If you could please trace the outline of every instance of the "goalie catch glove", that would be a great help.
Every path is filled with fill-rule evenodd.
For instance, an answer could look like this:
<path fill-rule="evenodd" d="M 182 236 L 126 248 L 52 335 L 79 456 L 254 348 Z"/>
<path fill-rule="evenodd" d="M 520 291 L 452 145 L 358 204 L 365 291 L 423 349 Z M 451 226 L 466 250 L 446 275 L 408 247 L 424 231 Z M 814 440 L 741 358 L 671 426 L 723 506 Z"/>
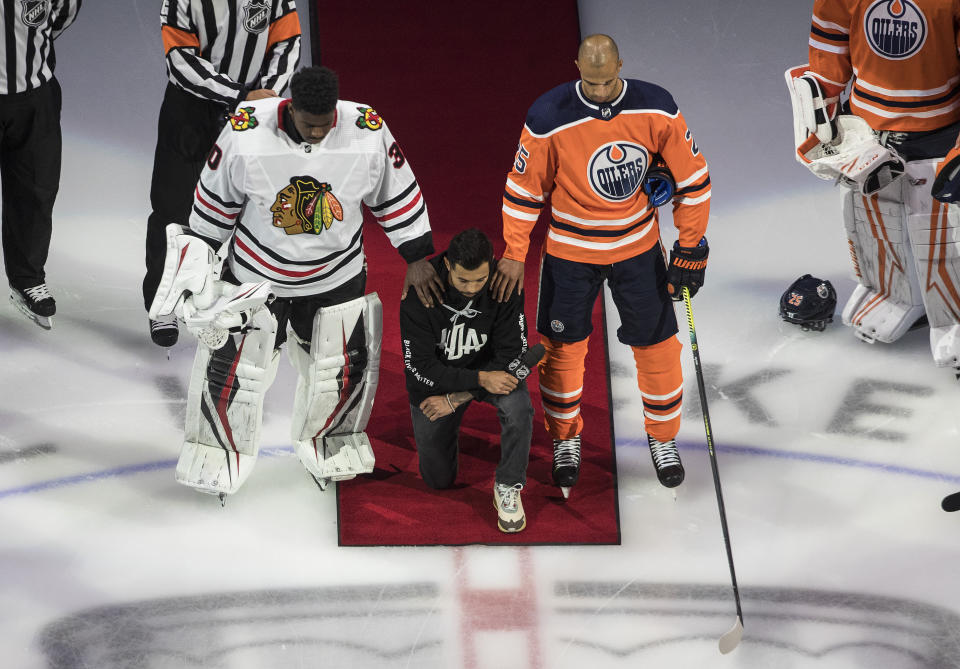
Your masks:
<path fill-rule="evenodd" d="M 667 277 L 668 291 L 674 301 L 682 300 L 682 288 L 687 286 L 691 299 L 703 284 L 709 249 L 705 236 L 695 247 L 681 247 L 678 240 L 671 251 Z"/>

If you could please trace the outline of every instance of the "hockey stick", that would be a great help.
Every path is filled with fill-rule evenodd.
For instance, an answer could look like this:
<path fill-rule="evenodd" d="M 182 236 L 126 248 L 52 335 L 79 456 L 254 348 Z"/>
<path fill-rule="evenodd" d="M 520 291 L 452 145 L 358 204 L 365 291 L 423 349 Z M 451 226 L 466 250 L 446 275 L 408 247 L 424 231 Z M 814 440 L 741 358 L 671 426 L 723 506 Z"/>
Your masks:
<path fill-rule="evenodd" d="M 685 285 L 682 289 L 685 304 L 692 350 L 697 378 L 706 436 L 723 535 L 736 606 L 737 619 L 733 627 L 719 639 L 719 649 L 721 653 L 726 654 L 737 648 L 743 634 L 743 619 L 739 592 L 734 565 L 731 545 L 719 475 L 717 459 L 714 447 L 712 430 L 708 411 L 706 394 L 689 291 Z"/>

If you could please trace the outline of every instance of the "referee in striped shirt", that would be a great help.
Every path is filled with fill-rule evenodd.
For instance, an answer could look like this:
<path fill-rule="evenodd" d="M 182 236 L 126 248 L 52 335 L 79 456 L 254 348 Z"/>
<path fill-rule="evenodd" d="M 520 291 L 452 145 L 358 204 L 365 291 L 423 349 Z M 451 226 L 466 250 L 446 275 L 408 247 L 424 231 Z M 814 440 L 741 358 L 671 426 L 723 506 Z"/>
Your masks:
<path fill-rule="evenodd" d="M 207 157 L 228 115 L 243 101 L 275 96 L 285 87 L 299 62 L 301 29 L 294 0 L 163 0 L 161 11 L 161 31 L 168 75 L 168 82 L 159 115 L 158 132 L 150 194 L 152 212 L 148 220 L 146 238 L 146 272 L 143 284 L 144 307 L 149 310 L 162 274 L 166 250 L 165 228 L 170 223 L 188 224 L 196 184 Z M 179 338 L 176 319 L 170 317 L 149 323 L 152 341 L 161 346 L 173 346 Z"/>
<path fill-rule="evenodd" d="M 82 0 L 0 0 L 0 23 L 4 27 L 0 36 L 0 178 L 2 182 L 2 250 L 11 299 L 29 318 L 48 330 L 57 307 L 46 286 L 45 266 L 50 244 L 54 203 L 59 188 L 62 144 L 60 123 L 61 89 L 54 75 L 55 57 L 54 40 L 75 20 Z"/>

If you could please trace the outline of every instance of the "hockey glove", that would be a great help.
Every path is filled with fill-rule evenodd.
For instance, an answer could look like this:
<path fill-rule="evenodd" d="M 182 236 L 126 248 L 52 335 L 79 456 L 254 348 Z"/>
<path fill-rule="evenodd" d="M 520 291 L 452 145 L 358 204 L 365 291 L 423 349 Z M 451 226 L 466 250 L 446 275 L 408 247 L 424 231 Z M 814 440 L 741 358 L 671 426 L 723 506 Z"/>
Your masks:
<path fill-rule="evenodd" d="M 682 288 L 686 286 L 692 298 L 703 284 L 709 249 L 705 236 L 700 241 L 696 247 L 682 247 L 676 241 L 671 252 L 667 278 L 668 286 L 668 291 L 674 301 L 682 300 Z"/>
<path fill-rule="evenodd" d="M 955 203 L 960 202 L 960 147 L 955 147 L 946 157 L 938 169 L 932 188 L 932 196 L 939 201 L 946 203 Z"/>
<path fill-rule="evenodd" d="M 658 160 L 651 165 L 645 176 L 643 186 L 645 192 L 648 196 L 650 203 L 653 207 L 658 207 L 664 205 L 672 199 L 676 190 L 676 186 L 675 181 L 669 169 L 662 160 Z"/>

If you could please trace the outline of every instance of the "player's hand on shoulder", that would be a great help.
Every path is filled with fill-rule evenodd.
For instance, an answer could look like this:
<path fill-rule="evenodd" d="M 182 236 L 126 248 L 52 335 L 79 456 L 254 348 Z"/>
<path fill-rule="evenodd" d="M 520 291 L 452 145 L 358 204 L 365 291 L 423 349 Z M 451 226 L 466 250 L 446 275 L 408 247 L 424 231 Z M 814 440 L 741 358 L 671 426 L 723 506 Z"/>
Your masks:
<path fill-rule="evenodd" d="M 401 295 L 401 300 L 405 299 L 410 287 L 413 287 L 424 306 L 430 308 L 437 304 L 443 304 L 443 285 L 434 267 L 425 257 L 424 258 L 408 264 Z"/>
<path fill-rule="evenodd" d="M 687 287 L 692 298 L 703 284 L 709 249 L 705 236 L 700 241 L 696 247 L 686 247 L 680 246 L 679 241 L 675 243 L 670 255 L 670 262 L 668 267 L 667 288 L 673 300 L 678 301 L 682 299 L 682 287 Z"/>
<path fill-rule="evenodd" d="M 278 97 L 278 94 L 274 91 L 270 89 L 256 89 L 248 92 L 245 101 L 253 101 L 273 97 Z"/>
<path fill-rule="evenodd" d="M 524 263 L 519 261 L 506 258 L 501 258 L 498 262 L 491 281 L 490 287 L 493 295 L 497 301 L 502 302 L 509 300 L 515 288 L 518 294 L 522 293 L 524 278 Z"/>

